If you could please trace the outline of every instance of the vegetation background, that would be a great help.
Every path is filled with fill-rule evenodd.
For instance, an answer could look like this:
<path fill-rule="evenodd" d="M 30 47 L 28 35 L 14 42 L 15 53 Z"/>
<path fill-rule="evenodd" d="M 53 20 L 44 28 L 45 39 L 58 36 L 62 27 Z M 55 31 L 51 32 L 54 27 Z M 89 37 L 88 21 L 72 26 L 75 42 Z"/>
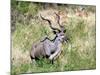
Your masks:
<path fill-rule="evenodd" d="M 11 39 L 11 45 L 12 43 L 11 52 L 11 74 L 13 75 L 17 75 L 21 73 L 28 73 L 47 72 L 68 71 L 78 70 L 82 70 L 95 69 L 96 67 L 96 26 L 95 22 L 96 8 L 95 6 L 78 5 L 64 4 L 43 3 L 30 2 L 18 1 L 12 0 L 11 3 L 11 34 L 12 32 Z M 50 39 L 54 38 L 54 36 L 48 25 L 48 23 L 44 21 L 39 17 L 40 13 L 45 17 L 46 17 L 52 20 L 53 25 L 56 27 L 58 27 L 55 22 L 56 22 L 56 18 L 54 14 L 52 13 L 57 12 L 58 12 L 61 17 L 61 19 L 60 23 L 65 26 L 67 32 L 66 33 L 66 34 L 70 39 L 69 43 L 64 43 L 62 49 L 61 55 L 55 60 L 54 64 L 52 64 L 47 60 L 49 59 L 42 59 L 35 64 L 34 66 L 33 62 L 32 64 L 29 56 L 30 49 L 31 51 L 32 43 L 35 42 L 39 41 L 44 38 L 43 37 L 47 35 Z"/>

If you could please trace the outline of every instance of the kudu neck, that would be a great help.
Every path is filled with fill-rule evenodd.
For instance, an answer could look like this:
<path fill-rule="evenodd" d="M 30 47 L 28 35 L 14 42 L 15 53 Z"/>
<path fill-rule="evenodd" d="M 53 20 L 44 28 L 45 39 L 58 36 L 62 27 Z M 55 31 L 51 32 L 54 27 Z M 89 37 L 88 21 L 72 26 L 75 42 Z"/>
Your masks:
<path fill-rule="evenodd" d="M 42 42 L 48 39 L 49 40 L 53 42 L 53 43 L 57 45 L 62 43 L 60 42 L 62 41 L 60 41 L 58 36 L 56 35 L 54 39 L 50 40 L 47 36 L 44 40 L 40 41 Z"/>
<path fill-rule="evenodd" d="M 57 37 L 56 35 L 53 41 L 55 45 L 56 43 L 56 45 L 61 44 L 61 40 L 60 42 L 58 35 Z"/>

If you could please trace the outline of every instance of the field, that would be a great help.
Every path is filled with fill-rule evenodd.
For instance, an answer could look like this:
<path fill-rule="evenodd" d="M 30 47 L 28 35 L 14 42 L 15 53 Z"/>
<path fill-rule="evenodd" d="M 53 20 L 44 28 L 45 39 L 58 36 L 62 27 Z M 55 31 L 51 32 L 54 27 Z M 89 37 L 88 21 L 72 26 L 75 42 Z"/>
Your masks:
<path fill-rule="evenodd" d="M 96 67 L 96 29 L 95 18 L 96 14 L 95 10 L 96 10 L 95 6 L 88 6 L 76 5 L 60 4 L 56 4 L 38 3 L 26 2 L 16 1 L 12 0 L 11 5 L 12 5 L 11 10 L 11 46 L 12 44 L 11 51 L 11 74 L 13 75 L 17 75 L 23 73 L 29 73 L 48 72 L 69 71 L 80 70 L 84 70 L 95 69 Z M 61 55 L 54 61 L 54 64 L 51 64 L 49 60 L 45 58 L 41 58 L 35 65 L 32 63 L 29 55 L 32 45 L 33 42 L 37 42 L 43 39 L 46 35 L 51 39 L 55 38 L 54 37 L 54 35 L 47 22 L 44 21 L 39 17 L 40 13 L 44 16 L 46 17 L 50 17 L 48 18 L 53 20 L 51 21 L 54 23 L 54 27 L 60 28 L 55 24 L 55 22 L 56 20 L 54 15 L 52 14 L 55 12 L 59 12 L 61 17 L 61 21 L 60 21 L 65 27 L 66 31 L 65 35 L 66 34 L 70 40 L 68 43 L 63 43 Z M 80 8 L 84 8 L 83 10 Z"/>

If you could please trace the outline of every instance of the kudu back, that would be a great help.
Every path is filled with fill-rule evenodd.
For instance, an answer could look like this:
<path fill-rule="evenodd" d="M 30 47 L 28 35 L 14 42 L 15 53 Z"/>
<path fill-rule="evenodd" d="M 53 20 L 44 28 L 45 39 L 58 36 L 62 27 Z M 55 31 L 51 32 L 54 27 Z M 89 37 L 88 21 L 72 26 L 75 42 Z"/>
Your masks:
<path fill-rule="evenodd" d="M 57 17 L 57 22 L 60 28 L 61 29 L 55 28 L 53 27 L 51 21 L 48 19 L 47 19 L 40 15 L 41 18 L 43 18 L 41 19 L 46 21 L 50 24 L 48 24 L 52 30 L 55 36 L 55 38 L 51 40 L 47 37 L 45 37 L 45 39 L 41 41 L 40 41 L 37 43 L 33 43 L 32 48 L 30 54 L 31 59 L 34 60 L 35 58 L 35 60 L 40 58 L 41 57 L 46 57 L 50 60 L 51 60 L 53 64 L 53 60 L 60 54 L 61 50 L 62 43 L 65 41 L 68 41 L 68 39 L 69 38 L 65 37 L 65 31 L 66 31 L 64 27 L 64 26 L 61 25 L 59 21 L 60 21 L 60 16 L 59 15 L 55 13 L 55 14 Z"/>

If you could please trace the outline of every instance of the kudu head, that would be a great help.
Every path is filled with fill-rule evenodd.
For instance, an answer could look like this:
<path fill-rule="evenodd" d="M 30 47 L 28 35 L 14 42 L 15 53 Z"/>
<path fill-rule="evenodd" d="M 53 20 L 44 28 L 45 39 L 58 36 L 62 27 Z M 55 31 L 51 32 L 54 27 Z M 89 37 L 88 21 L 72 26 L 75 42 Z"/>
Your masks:
<path fill-rule="evenodd" d="M 47 21 L 48 22 L 50 27 L 53 31 L 53 32 L 56 36 L 58 39 L 59 40 L 62 42 L 66 41 L 67 43 L 69 39 L 68 39 L 66 35 L 65 37 L 65 33 L 66 31 L 64 26 L 60 24 L 60 17 L 57 13 L 53 13 L 56 15 L 57 19 L 57 24 L 59 25 L 60 29 L 56 28 L 53 27 L 51 21 L 50 20 L 45 18 L 43 16 L 42 17 L 40 13 L 40 17 L 43 18 L 41 19 Z"/>

